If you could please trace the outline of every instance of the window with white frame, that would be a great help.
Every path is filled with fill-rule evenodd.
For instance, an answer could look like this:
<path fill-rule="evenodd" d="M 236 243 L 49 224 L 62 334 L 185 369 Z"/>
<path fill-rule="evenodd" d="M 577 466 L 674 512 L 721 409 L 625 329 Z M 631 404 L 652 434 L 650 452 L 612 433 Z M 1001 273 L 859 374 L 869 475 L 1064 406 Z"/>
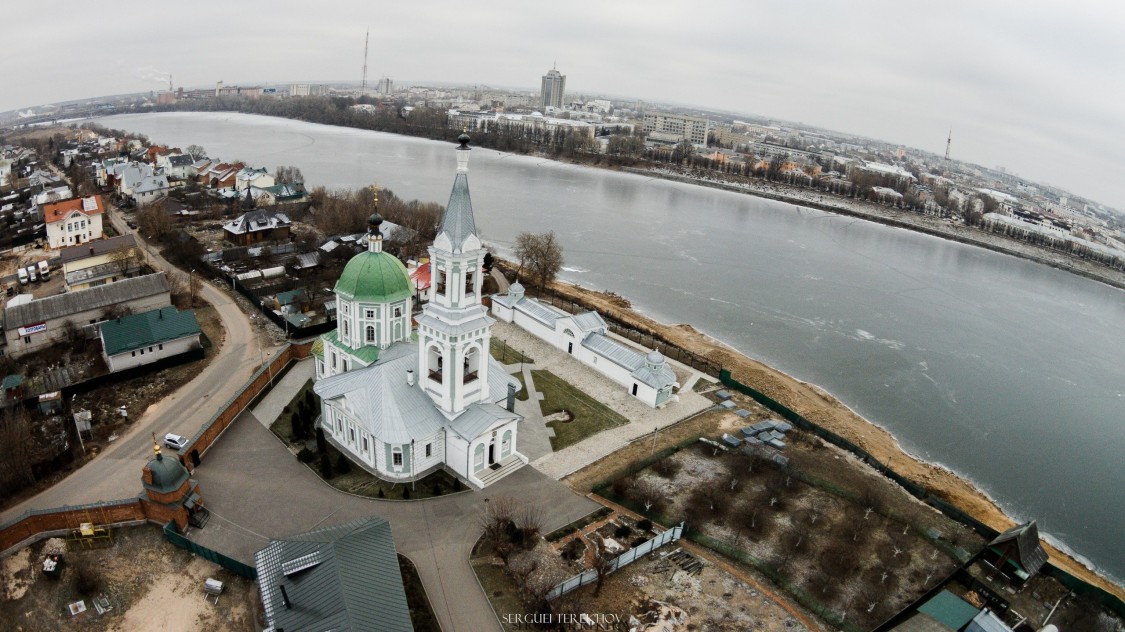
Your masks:
<path fill-rule="evenodd" d="M 397 468 L 401 468 L 403 465 L 403 454 L 401 448 L 397 447 L 392 449 L 392 463 L 393 467 Z"/>

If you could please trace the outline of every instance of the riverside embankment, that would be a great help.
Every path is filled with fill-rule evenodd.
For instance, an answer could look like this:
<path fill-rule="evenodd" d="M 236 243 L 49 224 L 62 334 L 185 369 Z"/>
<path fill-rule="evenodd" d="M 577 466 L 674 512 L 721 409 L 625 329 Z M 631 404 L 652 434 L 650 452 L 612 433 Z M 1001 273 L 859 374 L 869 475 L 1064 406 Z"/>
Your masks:
<path fill-rule="evenodd" d="M 749 357 L 686 324 L 672 325 L 658 322 L 628 306 L 623 297 L 602 293 L 564 282 L 554 282 L 550 288 L 556 295 L 598 310 L 620 322 L 719 364 L 730 372 L 734 378 L 794 410 L 808 420 L 854 443 L 883 464 L 992 528 L 1003 531 L 1017 524 L 990 497 L 970 481 L 947 468 L 927 462 L 908 452 L 890 432 L 862 417 L 818 386 L 801 381 L 785 373 Z M 1075 576 L 1125 600 L 1125 588 L 1092 570 L 1069 554 L 1048 542 L 1043 542 L 1052 563 Z"/>
<path fill-rule="evenodd" d="M 915 212 L 895 209 L 889 206 L 831 195 L 824 195 L 814 190 L 792 187 L 776 182 L 767 182 L 749 179 L 744 182 L 729 182 L 703 177 L 691 177 L 657 168 L 653 169 L 623 168 L 624 172 L 687 184 L 703 186 L 750 195 L 806 208 L 811 208 L 908 230 L 1021 258 L 1100 282 L 1118 289 L 1125 289 L 1125 273 L 1107 268 L 1064 253 L 1044 248 L 1006 236 L 970 228 L 961 223 Z"/>

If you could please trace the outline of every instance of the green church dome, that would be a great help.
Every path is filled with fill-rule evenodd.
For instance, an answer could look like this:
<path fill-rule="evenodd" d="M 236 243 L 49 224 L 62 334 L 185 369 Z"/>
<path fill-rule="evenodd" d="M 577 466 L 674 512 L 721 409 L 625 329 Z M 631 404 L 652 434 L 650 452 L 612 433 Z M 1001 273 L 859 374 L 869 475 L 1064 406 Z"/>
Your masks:
<path fill-rule="evenodd" d="M 335 292 L 351 300 L 372 303 L 386 303 L 405 299 L 413 294 L 413 286 L 405 266 L 395 256 L 382 252 L 364 252 L 353 257 L 345 267 L 335 286 Z"/>

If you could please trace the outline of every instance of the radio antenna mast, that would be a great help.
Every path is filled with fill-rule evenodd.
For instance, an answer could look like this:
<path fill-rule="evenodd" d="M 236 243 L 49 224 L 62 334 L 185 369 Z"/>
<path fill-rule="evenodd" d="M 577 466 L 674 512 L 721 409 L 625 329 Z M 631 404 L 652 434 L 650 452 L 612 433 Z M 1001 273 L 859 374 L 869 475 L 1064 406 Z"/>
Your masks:
<path fill-rule="evenodd" d="M 361 88 L 361 94 L 367 92 L 367 77 L 368 55 L 369 29 L 368 28 L 365 38 L 365 44 L 364 59 Z"/>

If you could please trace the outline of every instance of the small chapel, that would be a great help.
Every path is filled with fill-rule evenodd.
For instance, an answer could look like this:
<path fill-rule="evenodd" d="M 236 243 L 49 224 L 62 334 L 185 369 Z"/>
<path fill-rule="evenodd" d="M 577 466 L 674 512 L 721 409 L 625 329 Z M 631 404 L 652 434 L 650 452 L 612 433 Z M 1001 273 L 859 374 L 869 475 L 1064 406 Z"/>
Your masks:
<path fill-rule="evenodd" d="M 323 335 L 313 348 L 316 365 L 315 393 L 322 399 L 321 427 L 327 440 L 360 467 L 385 480 L 413 481 L 443 467 L 477 488 L 483 488 L 526 464 L 528 459 L 517 451 L 518 425 L 523 418 L 514 412 L 515 393 L 522 387 L 489 353 L 493 320 L 482 300 L 484 248 L 477 234 L 468 185 L 469 137 L 464 133 L 458 138 L 456 175 L 439 231 L 430 250 L 431 280 L 424 307 L 415 320 L 413 313 L 414 286 L 402 261 L 384 251 L 377 206 L 369 221 L 366 250 L 349 260 L 334 288 L 337 302 L 337 329 Z"/>

